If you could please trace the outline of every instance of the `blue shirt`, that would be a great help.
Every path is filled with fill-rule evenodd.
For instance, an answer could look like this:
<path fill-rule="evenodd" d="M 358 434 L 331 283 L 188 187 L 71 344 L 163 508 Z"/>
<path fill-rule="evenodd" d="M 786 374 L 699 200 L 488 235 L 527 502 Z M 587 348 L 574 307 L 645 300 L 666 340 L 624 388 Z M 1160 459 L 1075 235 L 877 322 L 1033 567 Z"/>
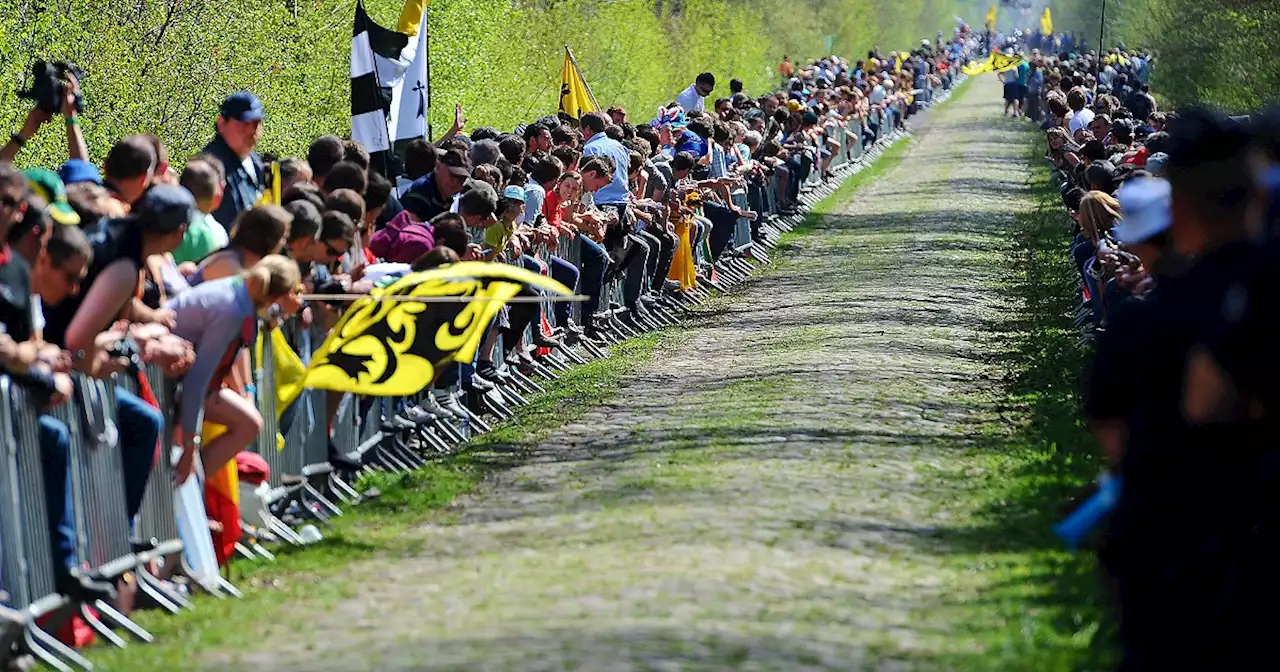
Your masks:
<path fill-rule="evenodd" d="M 611 182 L 594 193 L 594 203 L 599 204 L 624 204 L 628 202 L 628 172 L 630 157 L 628 150 L 618 142 L 609 138 L 603 133 L 598 133 L 589 139 L 583 149 L 583 164 L 588 157 L 597 156 L 606 156 L 614 160 L 615 166 L 615 171 Z"/>
<path fill-rule="evenodd" d="M 681 132 L 676 149 L 677 152 L 688 152 L 694 155 L 695 158 L 701 158 L 707 154 L 708 148 L 708 143 L 702 138 L 691 131 L 684 129 Z"/>

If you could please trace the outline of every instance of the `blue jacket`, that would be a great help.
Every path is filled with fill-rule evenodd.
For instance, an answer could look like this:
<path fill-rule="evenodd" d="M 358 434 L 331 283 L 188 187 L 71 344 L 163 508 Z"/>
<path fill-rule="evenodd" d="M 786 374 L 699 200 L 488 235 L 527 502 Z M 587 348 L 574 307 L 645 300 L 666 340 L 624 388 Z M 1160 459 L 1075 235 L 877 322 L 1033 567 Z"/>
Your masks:
<path fill-rule="evenodd" d="M 251 153 L 249 158 L 254 168 L 255 175 L 249 175 L 244 166 L 242 159 L 233 152 L 221 135 L 215 135 L 214 139 L 202 151 L 218 159 L 222 163 L 226 177 L 224 185 L 224 196 L 220 205 L 212 214 L 223 227 L 230 231 L 240 213 L 253 207 L 264 191 L 266 170 L 265 164 L 257 153 Z"/>

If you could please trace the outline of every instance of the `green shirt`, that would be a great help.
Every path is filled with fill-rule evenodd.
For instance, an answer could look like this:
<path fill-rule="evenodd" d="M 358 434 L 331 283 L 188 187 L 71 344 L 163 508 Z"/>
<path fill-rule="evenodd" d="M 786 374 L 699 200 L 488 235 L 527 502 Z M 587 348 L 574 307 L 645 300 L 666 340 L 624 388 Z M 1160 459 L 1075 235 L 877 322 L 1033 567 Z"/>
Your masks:
<path fill-rule="evenodd" d="M 197 262 L 221 247 L 211 228 L 215 226 L 220 228 L 222 226 L 210 215 L 205 215 L 188 225 L 181 243 L 173 253 L 175 263 Z"/>

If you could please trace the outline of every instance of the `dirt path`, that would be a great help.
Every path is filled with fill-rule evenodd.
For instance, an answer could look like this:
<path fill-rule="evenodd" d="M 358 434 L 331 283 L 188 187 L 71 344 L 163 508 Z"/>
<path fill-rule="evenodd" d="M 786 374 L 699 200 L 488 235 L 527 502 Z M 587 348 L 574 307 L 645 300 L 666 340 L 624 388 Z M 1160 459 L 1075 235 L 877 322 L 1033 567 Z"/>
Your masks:
<path fill-rule="evenodd" d="M 423 542 L 412 556 L 369 563 L 356 594 L 306 621 L 306 631 L 291 633 L 298 646 L 236 656 L 246 669 L 306 670 L 827 669 L 915 669 L 945 667 L 944 657 L 978 646 L 957 632 L 955 605 L 979 597 L 986 577 L 952 545 L 950 531 L 964 525 L 973 493 L 962 476 L 976 472 L 975 442 L 994 411 L 983 395 L 984 316 L 1001 308 L 994 286 L 1000 277 L 1000 235 L 1016 211 L 1027 206 L 1024 139 L 1013 123 L 993 116 L 997 84 L 985 78 L 934 114 L 896 168 L 870 183 L 802 240 L 776 271 L 756 281 L 723 313 L 664 345 L 656 361 L 622 388 L 615 400 L 558 432 L 509 469 L 500 470 L 462 507 L 458 522 L 423 529 Z"/>

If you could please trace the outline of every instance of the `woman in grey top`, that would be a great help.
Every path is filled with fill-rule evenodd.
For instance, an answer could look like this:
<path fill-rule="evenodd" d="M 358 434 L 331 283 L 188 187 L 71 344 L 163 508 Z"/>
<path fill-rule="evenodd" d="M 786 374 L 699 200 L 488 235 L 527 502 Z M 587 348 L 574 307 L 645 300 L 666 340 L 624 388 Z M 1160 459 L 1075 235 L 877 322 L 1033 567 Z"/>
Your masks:
<path fill-rule="evenodd" d="M 300 276 L 296 263 L 280 255 L 268 255 L 250 269 L 228 277 L 203 282 L 171 300 L 165 307 L 174 311 L 176 324 L 173 333 L 191 342 L 196 350 L 196 360 L 184 378 L 180 414 L 183 454 L 175 468 L 175 480 L 181 485 L 192 472 L 202 409 L 205 421 L 225 426 L 227 431 L 205 444 L 201 450 L 202 459 L 210 473 L 219 469 L 253 441 L 262 429 L 263 421 L 252 401 L 233 390 L 223 388 L 222 381 L 233 368 L 242 349 L 255 343 L 258 332 L 258 315 L 277 302 L 296 305 L 293 295 L 299 286 Z"/>

